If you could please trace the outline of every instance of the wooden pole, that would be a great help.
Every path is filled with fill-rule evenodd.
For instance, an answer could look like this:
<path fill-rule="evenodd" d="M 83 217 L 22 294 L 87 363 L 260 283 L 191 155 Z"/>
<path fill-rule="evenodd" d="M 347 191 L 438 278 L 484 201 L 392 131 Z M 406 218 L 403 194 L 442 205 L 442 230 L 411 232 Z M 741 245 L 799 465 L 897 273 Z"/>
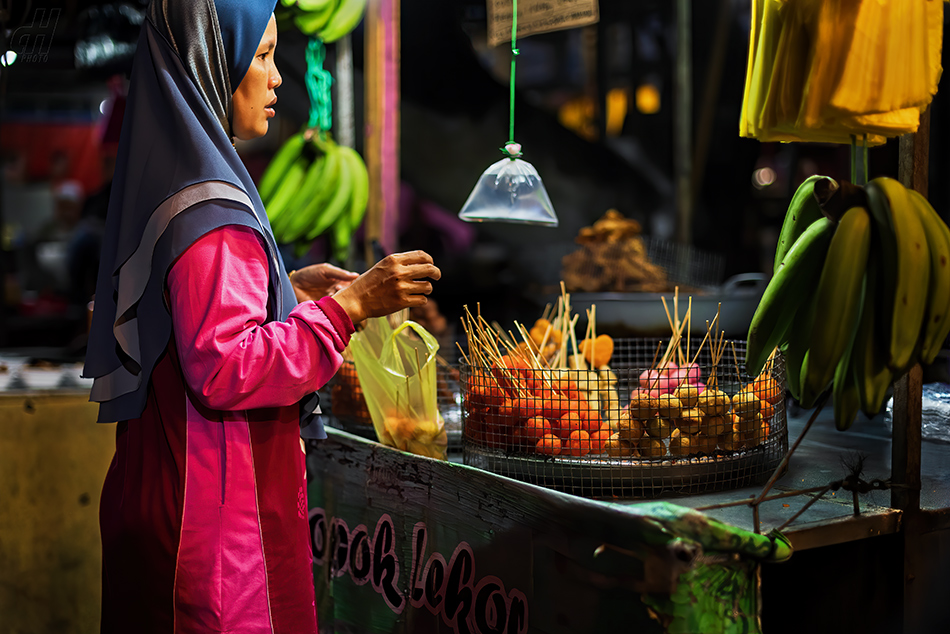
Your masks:
<path fill-rule="evenodd" d="M 894 384 L 892 459 L 892 481 L 897 487 L 891 490 L 891 506 L 903 510 L 902 531 L 904 546 L 903 585 L 903 631 L 907 633 L 926 631 L 926 615 L 932 613 L 932 606 L 927 605 L 926 588 L 914 583 L 916 577 L 927 569 L 921 537 L 924 531 L 922 514 L 920 510 L 921 464 L 922 368 L 918 362 Z M 930 109 L 921 114 L 917 133 L 901 136 L 899 143 L 899 181 L 927 197 L 929 159 Z"/>
<path fill-rule="evenodd" d="M 398 219 L 400 179 L 399 172 L 399 128 L 400 18 L 400 0 L 369 0 L 365 17 L 365 59 L 364 68 L 365 90 L 365 110 L 364 154 L 370 181 L 370 192 L 365 223 L 365 254 L 367 267 L 375 263 L 374 243 L 378 243 L 386 254 L 398 250 L 397 223 Z"/>
<path fill-rule="evenodd" d="M 922 401 L 922 368 L 918 363 L 894 383 L 892 463 L 892 481 L 902 486 L 892 490 L 891 506 L 905 511 L 918 509 L 920 496 L 921 413 Z M 927 196 L 928 192 L 929 142 L 930 128 L 930 109 L 921 114 L 918 133 L 901 136 L 899 142 L 899 179 L 905 186 Z"/>
<path fill-rule="evenodd" d="M 334 137 L 338 144 L 356 148 L 354 98 L 354 73 L 351 37 L 349 34 L 336 41 L 336 72 L 335 77 L 336 99 L 334 103 L 334 113 L 336 117 L 334 128 Z"/>
<path fill-rule="evenodd" d="M 702 186 L 713 128 L 727 49 L 732 15 L 732 4 L 730 0 L 720 0 L 712 47 L 710 53 L 705 74 L 705 82 L 692 157 L 692 164 L 690 209 L 694 209 Z"/>
<path fill-rule="evenodd" d="M 675 63 L 674 98 L 674 128 L 673 132 L 676 212 L 676 241 L 683 245 L 689 245 L 692 240 L 692 187 L 691 183 L 692 163 L 691 138 L 692 134 L 692 100 L 691 0 L 676 0 L 675 6 L 677 43 Z"/>

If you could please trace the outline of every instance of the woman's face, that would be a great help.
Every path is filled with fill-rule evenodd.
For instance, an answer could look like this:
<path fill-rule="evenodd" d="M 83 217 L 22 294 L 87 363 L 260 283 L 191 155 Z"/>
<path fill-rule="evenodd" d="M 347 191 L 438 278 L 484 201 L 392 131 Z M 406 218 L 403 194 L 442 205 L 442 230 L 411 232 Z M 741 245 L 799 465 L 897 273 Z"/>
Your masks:
<path fill-rule="evenodd" d="M 245 76 L 232 97 L 233 107 L 233 131 L 235 136 L 244 141 L 262 136 L 268 132 L 268 120 L 276 114 L 273 108 L 277 100 L 275 90 L 281 83 L 281 78 L 274 61 L 274 53 L 277 41 L 277 27 L 275 18 L 272 14 L 253 60 Z"/>

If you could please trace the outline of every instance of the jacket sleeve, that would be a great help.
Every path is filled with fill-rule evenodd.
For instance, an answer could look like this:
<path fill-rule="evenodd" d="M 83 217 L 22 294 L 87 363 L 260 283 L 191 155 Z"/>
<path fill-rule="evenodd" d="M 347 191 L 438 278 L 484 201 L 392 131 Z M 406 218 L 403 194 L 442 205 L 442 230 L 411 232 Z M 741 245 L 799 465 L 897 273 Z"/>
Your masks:
<path fill-rule="evenodd" d="M 292 405 L 327 382 L 343 363 L 342 354 L 354 329 L 352 322 L 336 301 L 329 297 L 297 304 L 286 321 L 268 321 L 268 266 L 266 253 L 257 233 L 249 228 L 230 225 L 215 230 L 198 239 L 178 258 L 169 271 L 167 285 L 175 339 L 186 383 L 204 406 L 220 410 L 241 410 Z"/>

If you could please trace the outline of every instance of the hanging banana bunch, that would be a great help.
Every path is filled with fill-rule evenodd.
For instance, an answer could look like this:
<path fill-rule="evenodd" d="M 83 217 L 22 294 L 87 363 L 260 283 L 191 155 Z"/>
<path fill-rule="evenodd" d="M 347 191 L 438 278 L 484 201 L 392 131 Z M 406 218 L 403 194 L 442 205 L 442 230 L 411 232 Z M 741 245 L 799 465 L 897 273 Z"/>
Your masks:
<path fill-rule="evenodd" d="M 348 257 L 353 236 L 362 224 L 369 197 L 369 178 L 363 158 L 352 148 L 336 143 L 329 132 L 332 119 L 332 106 L 330 98 L 331 76 L 323 67 L 325 48 L 321 39 L 312 36 L 308 45 L 306 85 L 311 105 L 309 122 L 304 128 L 289 138 L 277 151 L 261 177 L 258 188 L 277 243 L 293 244 L 298 255 L 305 253 L 316 238 L 329 235 L 333 259 L 344 263 Z M 331 0 L 330 5 L 336 7 L 337 3 Z M 311 7 L 317 2 L 306 2 Z"/>
<path fill-rule="evenodd" d="M 331 43 L 348 34 L 356 28 L 362 19 L 367 5 L 367 0 L 281 0 L 281 4 L 291 11 L 289 16 L 300 31 L 307 35 L 319 38 L 325 43 Z"/>
<path fill-rule="evenodd" d="M 776 251 L 775 271 L 751 320 L 747 344 L 747 367 L 756 376 L 775 347 L 784 351 L 789 392 L 806 407 L 811 407 L 824 391 L 831 387 L 837 428 L 847 430 L 860 410 L 871 417 L 881 411 L 889 385 L 916 363 L 932 364 L 950 330 L 950 229 L 923 196 L 891 178 L 875 178 L 862 187 L 841 185 L 824 175 L 807 179 L 798 189 L 787 211 Z M 817 213 L 816 183 L 821 186 L 825 215 Z M 836 205 L 829 203 L 837 195 Z"/>

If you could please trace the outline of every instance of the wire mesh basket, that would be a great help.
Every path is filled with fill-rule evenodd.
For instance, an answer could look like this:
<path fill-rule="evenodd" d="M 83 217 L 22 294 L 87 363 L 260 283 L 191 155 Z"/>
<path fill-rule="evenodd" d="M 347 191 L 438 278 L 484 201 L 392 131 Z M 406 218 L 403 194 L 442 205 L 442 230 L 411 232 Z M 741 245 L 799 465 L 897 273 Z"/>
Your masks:
<path fill-rule="evenodd" d="M 678 286 L 684 289 L 697 289 L 717 286 L 723 282 L 724 258 L 720 255 L 708 252 L 689 246 L 646 236 L 636 236 L 622 241 L 570 245 L 560 257 L 559 280 L 563 280 L 570 292 L 667 292 Z"/>
<path fill-rule="evenodd" d="M 784 361 L 778 354 L 758 377 L 749 376 L 744 369 L 745 341 L 728 341 L 719 364 L 714 370 L 711 352 L 703 347 L 695 358 L 695 364 L 663 373 L 651 369 L 662 339 L 617 339 L 610 367 L 599 371 L 509 368 L 460 365 L 463 428 L 462 449 L 464 463 L 516 479 L 582 496 L 602 498 L 646 498 L 738 488 L 766 481 L 787 452 Z M 692 350 L 699 348 L 699 340 L 689 342 Z"/>
<path fill-rule="evenodd" d="M 373 440 L 378 440 L 358 377 L 354 361 L 346 360 L 321 393 L 321 410 L 329 418 L 328 423 L 337 428 Z M 462 400 L 458 365 L 449 363 L 436 365 L 436 384 L 437 406 L 444 421 L 448 441 L 447 448 L 449 452 L 461 451 L 462 421 L 461 404 Z"/>

